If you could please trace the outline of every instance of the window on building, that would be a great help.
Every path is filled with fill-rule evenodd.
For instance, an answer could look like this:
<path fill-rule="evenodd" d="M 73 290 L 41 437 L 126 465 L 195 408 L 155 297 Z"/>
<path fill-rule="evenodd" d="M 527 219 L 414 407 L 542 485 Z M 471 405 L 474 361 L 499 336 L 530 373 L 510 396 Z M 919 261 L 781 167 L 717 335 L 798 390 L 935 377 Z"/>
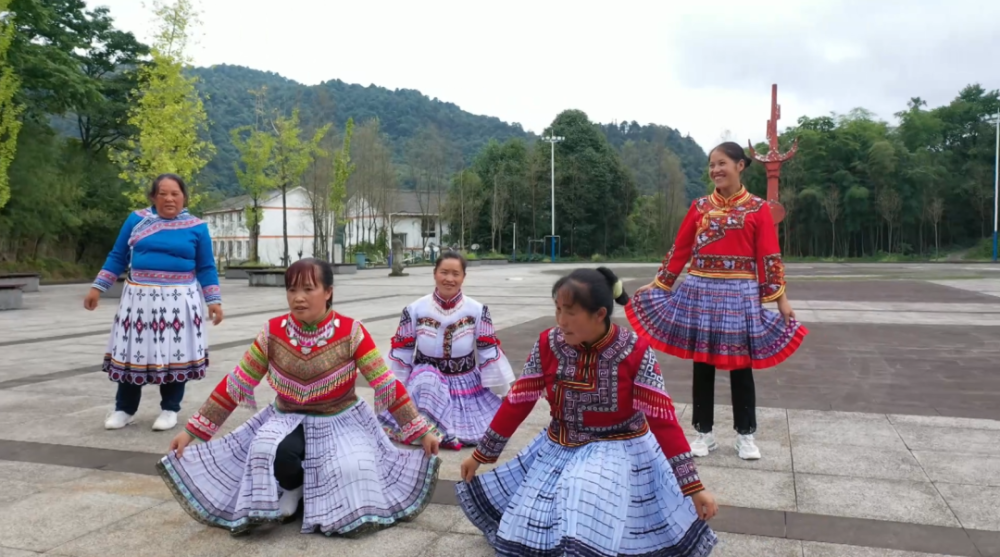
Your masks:
<path fill-rule="evenodd" d="M 432 217 L 421 218 L 421 229 L 422 237 L 427 238 L 436 238 L 436 219 Z"/>
<path fill-rule="evenodd" d="M 227 252 L 228 257 L 232 257 L 233 255 L 233 243 L 232 241 L 228 241 Z"/>
<path fill-rule="evenodd" d="M 243 255 L 243 242 L 237 242 L 236 245 L 236 255 L 238 259 L 242 259 Z"/>
<path fill-rule="evenodd" d="M 250 242 L 248 240 L 244 242 L 246 254 L 248 259 L 250 258 L 251 254 L 250 246 Z"/>

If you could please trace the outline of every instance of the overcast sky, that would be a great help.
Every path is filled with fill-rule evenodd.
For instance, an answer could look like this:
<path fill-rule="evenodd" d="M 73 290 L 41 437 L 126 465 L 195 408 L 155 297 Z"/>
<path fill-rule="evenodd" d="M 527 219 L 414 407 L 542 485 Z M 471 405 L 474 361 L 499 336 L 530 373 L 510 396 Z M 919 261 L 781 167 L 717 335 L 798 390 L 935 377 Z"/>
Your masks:
<path fill-rule="evenodd" d="M 492 115 L 540 133 L 563 108 L 583 109 L 594 121 L 634 120 L 668 125 L 690 134 L 707 150 L 729 130 L 734 141 L 763 141 L 769 112 L 770 83 L 778 83 L 783 129 L 802 115 L 818 116 L 862 106 L 889 120 L 913 96 L 923 97 L 932 107 L 949 102 L 965 84 L 978 82 L 988 89 L 1000 88 L 1000 0 L 773 0 L 754 2 L 730 0 L 622 0 L 591 2 L 553 0 L 482 2 L 467 0 L 376 0 L 325 2 L 321 0 L 201 0 L 202 24 L 192 54 L 197 65 L 232 64 L 272 71 L 309 85 L 336 78 L 346 82 L 415 89 L 474 113 Z M 119 26 L 147 40 L 151 17 L 138 0 L 88 0 L 88 5 L 108 5 Z"/>

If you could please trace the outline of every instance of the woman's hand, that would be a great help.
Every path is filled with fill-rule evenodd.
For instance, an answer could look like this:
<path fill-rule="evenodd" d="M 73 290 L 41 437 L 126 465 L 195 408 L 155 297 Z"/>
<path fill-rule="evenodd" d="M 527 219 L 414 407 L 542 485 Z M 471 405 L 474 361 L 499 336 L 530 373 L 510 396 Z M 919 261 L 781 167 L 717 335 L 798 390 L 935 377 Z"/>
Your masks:
<path fill-rule="evenodd" d="M 91 311 L 95 310 L 98 306 L 101 293 L 101 291 L 96 288 L 91 288 L 85 297 L 83 305 L 86 310 Z"/>
<path fill-rule="evenodd" d="M 699 518 L 704 521 L 712 519 L 718 513 L 718 507 L 712 494 L 705 489 L 692 495 L 691 498 Z"/>
<path fill-rule="evenodd" d="M 438 437 L 434 432 L 430 432 L 423 437 L 421 441 L 426 456 L 437 455 L 439 452 L 440 441 Z"/>
<path fill-rule="evenodd" d="M 169 451 L 174 451 L 178 459 L 182 459 L 185 448 L 195 439 L 185 430 L 180 432 L 171 442 L 169 449 Z"/>
<path fill-rule="evenodd" d="M 462 462 L 460 471 L 462 479 L 467 483 L 469 483 L 473 480 L 480 465 L 480 462 L 470 455 Z"/>
<path fill-rule="evenodd" d="M 214 325 L 219 325 L 223 321 L 224 317 L 223 310 L 221 304 L 213 304 L 208 306 L 209 317 Z"/>
<path fill-rule="evenodd" d="M 633 295 L 642 292 L 652 289 L 657 287 L 655 280 L 651 282 L 636 289 Z"/>
<path fill-rule="evenodd" d="M 778 310 L 784 319 L 786 327 L 791 324 L 789 323 L 797 317 L 790 303 L 784 293 L 777 301 Z"/>

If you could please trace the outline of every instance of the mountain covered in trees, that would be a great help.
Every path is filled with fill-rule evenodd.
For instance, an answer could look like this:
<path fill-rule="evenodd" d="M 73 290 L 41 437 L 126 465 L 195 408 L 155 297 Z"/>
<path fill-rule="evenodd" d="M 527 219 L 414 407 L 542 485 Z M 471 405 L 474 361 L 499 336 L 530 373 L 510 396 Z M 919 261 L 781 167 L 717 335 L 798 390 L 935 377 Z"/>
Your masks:
<path fill-rule="evenodd" d="M 319 245 L 338 229 L 323 223 L 343 210 L 343 200 L 358 194 L 370 200 L 373 210 L 387 212 L 400 188 L 415 191 L 421 208 L 441 207 L 441 219 L 428 212 L 425 228 L 438 230 L 435 241 L 498 252 L 539 253 L 554 215 L 563 256 L 659 258 L 668 248 L 691 199 L 707 191 L 705 151 L 693 141 L 667 126 L 592 122 L 583 111 L 570 109 L 554 115 L 551 124 L 539 133 L 566 137 L 555 146 L 555 208 L 551 201 L 550 145 L 515 124 L 472 114 L 418 92 L 330 82 L 308 87 L 275 74 L 231 66 L 189 68 L 182 55 L 164 55 L 163 42 L 174 39 L 191 0 L 170 0 L 151 46 L 116 28 L 108 8 L 89 8 L 78 0 L 5 0 L 9 13 L 0 22 L 0 62 L 0 269 L 29 268 L 51 275 L 87 275 L 105 257 L 129 211 L 142 204 L 151 173 L 179 171 L 196 186 L 191 209 L 197 214 L 222 198 L 304 186 L 314 201 L 314 225 Z M 933 108 L 916 96 L 891 121 L 859 108 L 844 114 L 805 116 L 781 132 L 782 150 L 798 138 L 799 152 L 783 169 L 779 195 L 788 215 L 779 228 L 785 255 L 809 257 L 922 257 L 978 246 L 971 254 L 981 258 L 992 229 L 995 115 L 1000 107 L 1000 92 L 972 84 L 960 89 L 950 102 Z M 383 250 L 392 231 L 380 228 L 373 214 L 363 240 Z M 753 165 L 743 179 L 750 190 L 764 196 L 766 182 L 762 165 Z M 450 223 L 451 237 L 441 236 L 441 220 Z"/>
<path fill-rule="evenodd" d="M 531 144 L 538 138 L 515 123 L 506 123 L 495 117 L 471 114 L 452 103 L 430 98 L 416 90 L 406 89 L 391 90 L 374 85 L 365 86 L 333 80 L 312 86 L 307 86 L 273 73 L 232 65 L 219 65 L 211 67 L 190 69 L 190 74 L 196 77 L 210 122 L 209 131 L 218 153 L 203 172 L 201 182 L 228 195 L 241 193 L 232 167 L 238 156 L 229 136 L 231 129 L 255 123 L 254 99 L 250 92 L 266 87 L 268 106 L 287 113 L 298 106 L 303 129 L 310 130 L 331 122 L 335 130 L 342 130 L 350 117 L 359 123 L 376 118 L 391 150 L 393 162 L 400 167 L 406 167 L 406 144 L 424 128 L 435 127 L 447 144 L 448 165 L 456 170 L 470 163 L 477 153 L 491 140 L 504 141 L 517 137 Z M 693 185 L 692 191 L 703 191 L 699 181 L 706 162 L 705 152 L 695 141 L 666 126 L 651 125 L 641 126 L 634 121 L 630 123 L 599 125 L 613 146 L 620 149 L 628 140 L 643 140 L 662 144 L 679 156 L 685 175 Z M 402 186 L 414 187 L 403 173 Z"/>

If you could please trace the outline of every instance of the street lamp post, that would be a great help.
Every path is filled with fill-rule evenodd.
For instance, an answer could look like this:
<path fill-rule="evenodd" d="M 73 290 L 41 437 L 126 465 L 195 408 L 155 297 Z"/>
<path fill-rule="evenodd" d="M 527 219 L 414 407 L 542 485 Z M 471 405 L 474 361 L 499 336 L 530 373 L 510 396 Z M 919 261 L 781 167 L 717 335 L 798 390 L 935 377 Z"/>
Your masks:
<path fill-rule="evenodd" d="M 540 139 L 543 141 L 549 142 L 551 147 L 551 222 L 550 251 L 551 261 L 554 263 L 556 259 L 555 249 L 556 251 L 555 219 L 555 186 L 554 171 L 555 167 L 554 162 L 554 148 L 555 144 L 564 140 L 566 138 L 559 136 L 551 135 Z"/>
<path fill-rule="evenodd" d="M 994 205 L 994 219 L 993 242 L 993 262 L 997 262 L 998 258 L 998 209 L 1000 209 L 1000 180 L 1000 109 L 998 109 L 996 121 L 996 140 L 995 163 Z"/>

